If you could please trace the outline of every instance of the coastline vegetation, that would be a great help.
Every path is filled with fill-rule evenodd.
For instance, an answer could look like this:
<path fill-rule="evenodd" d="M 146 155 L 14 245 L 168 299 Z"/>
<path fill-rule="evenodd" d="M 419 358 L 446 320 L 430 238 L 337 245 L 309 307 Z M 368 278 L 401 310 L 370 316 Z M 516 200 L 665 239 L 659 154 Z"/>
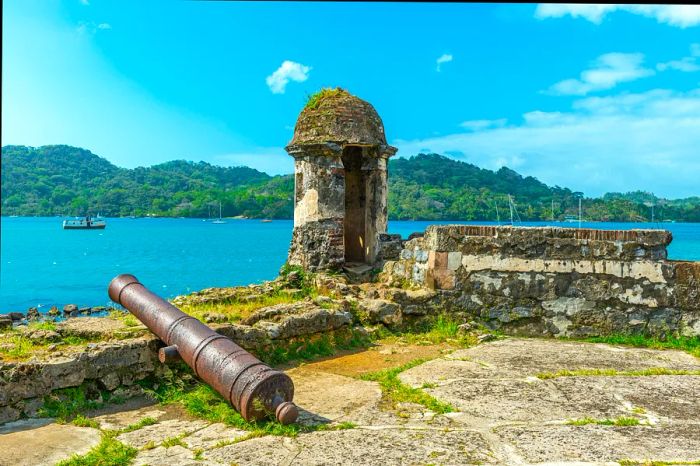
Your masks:
<path fill-rule="evenodd" d="M 62 145 L 37 147 L 2 146 L 2 210 L 5 215 L 37 215 L 41 216 L 100 214 L 108 216 L 216 217 L 220 201 L 224 217 L 292 219 L 294 175 L 272 176 L 247 167 L 219 167 L 203 162 L 196 163 L 179 160 L 133 170 L 120 168 L 84 149 Z M 655 205 L 655 220 L 700 222 L 700 197 L 673 200 L 661 199 L 647 192 L 609 193 L 599 198 L 587 198 L 581 193 L 557 186 L 549 186 L 532 177 L 525 177 L 505 167 L 494 172 L 436 154 L 419 154 L 409 158 L 394 158 L 389 163 L 389 218 L 399 220 L 497 220 L 497 207 L 502 213 L 509 210 L 508 194 L 513 196 L 518 218 L 524 221 L 563 220 L 566 215 L 578 216 L 578 198 L 582 198 L 585 221 L 651 221 L 651 204 Z M 310 97 L 307 105 L 316 105 L 324 95 L 340 91 L 326 89 Z"/>

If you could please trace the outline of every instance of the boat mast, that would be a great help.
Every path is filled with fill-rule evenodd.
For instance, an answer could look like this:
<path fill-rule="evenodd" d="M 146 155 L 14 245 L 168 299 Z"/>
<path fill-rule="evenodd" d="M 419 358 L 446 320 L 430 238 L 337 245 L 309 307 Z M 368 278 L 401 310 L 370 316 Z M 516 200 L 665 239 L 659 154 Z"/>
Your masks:
<path fill-rule="evenodd" d="M 496 199 L 495 205 L 497 217 L 497 222 L 500 226 L 500 218 L 498 208 L 497 202 L 498 202 Z"/>
<path fill-rule="evenodd" d="M 513 202 L 510 194 L 508 194 L 509 204 L 510 213 L 510 217 L 511 225 L 513 225 Z"/>
<path fill-rule="evenodd" d="M 220 200 L 220 211 L 219 220 L 223 219 L 222 218 L 222 206 L 221 208 L 222 204 Z"/>
<path fill-rule="evenodd" d="M 552 198 L 551 203 L 551 221 L 554 222 L 554 202 Z"/>
<path fill-rule="evenodd" d="M 579 230 L 581 228 L 582 210 L 582 200 L 583 199 L 579 198 L 579 213 L 578 226 Z"/>

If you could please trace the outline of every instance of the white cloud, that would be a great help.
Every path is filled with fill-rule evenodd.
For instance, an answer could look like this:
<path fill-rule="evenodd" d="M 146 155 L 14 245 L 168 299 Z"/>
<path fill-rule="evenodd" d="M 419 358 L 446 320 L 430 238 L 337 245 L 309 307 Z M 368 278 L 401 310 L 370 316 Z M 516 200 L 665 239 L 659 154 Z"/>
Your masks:
<path fill-rule="evenodd" d="M 641 66 L 644 60 L 644 55 L 640 53 L 608 53 L 600 56 L 592 63 L 592 67 L 582 72 L 579 79 L 568 79 L 559 82 L 550 87 L 549 92 L 558 95 L 585 95 L 590 92 L 614 88 L 618 83 L 631 81 L 653 75 L 654 71 Z"/>
<path fill-rule="evenodd" d="M 454 57 L 450 54 L 442 54 L 436 61 L 436 68 L 437 72 L 441 72 L 441 66 L 443 63 L 447 63 L 452 61 Z"/>
<path fill-rule="evenodd" d="M 84 21 L 80 21 L 78 26 L 75 30 L 80 34 L 95 34 L 99 30 L 109 30 L 113 27 L 108 23 L 103 23 L 97 24 L 91 21 L 89 22 Z"/>
<path fill-rule="evenodd" d="M 285 92 L 286 86 L 290 81 L 301 82 L 308 80 L 309 72 L 312 68 L 296 62 L 285 60 L 278 69 L 266 78 L 266 82 L 271 91 L 276 94 L 281 94 Z"/>
<path fill-rule="evenodd" d="M 700 57 L 700 44 L 695 43 L 690 45 L 690 56 L 687 56 L 680 59 L 658 64 L 656 66 L 659 71 L 665 71 L 669 69 L 685 72 L 694 72 L 700 70 L 700 66 L 698 63 L 698 57 Z"/>
<path fill-rule="evenodd" d="M 569 15 L 575 18 L 580 17 L 599 25 L 607 15 L 615 11 L 625 11 L 630 13 L 652 18 L 659 22 L 682 28 L 695 26 L 700 24 L 700 5 L 639 5 L 617 4 L 538 4 L 534 16 L 539 19 L 552 18 L 558 18 Z"/>
<path fill-rule="evenodd" d="M 417 140 L 398 140 L 391 143 L 399 148 L 399 155 L 408 156 L 428 151 L 444 154 L 451 153 L 464 153 L 463 159 L 485 168 L 496 169 L 503 165 L 516 169 L 523 174 L 535 176 L 545 183 L 583 191 L 588 195 L 598 195 L 612 191 L 649 190 L 666 197 L 683 197 L 700 194 L 700 160 L 697 156 L 697 149 L 700 145 L 700 88 L 685 93 L 659 89 L 637 94 L 623 94 L 607 97 L 590 97 L 577 100 L 569 111 L 561 112 L 532 111 L 524 114 L 522 123 Z"/>
<path fill-rule="evenodd" d="M 468 130 L 473 131 L 477 131 L 490 128 L 503 127 L 507 123 L 507 119 L 499 119 L 495 120 L 472 120 L 466 121 L 461 123 L 460 126 Z"/>

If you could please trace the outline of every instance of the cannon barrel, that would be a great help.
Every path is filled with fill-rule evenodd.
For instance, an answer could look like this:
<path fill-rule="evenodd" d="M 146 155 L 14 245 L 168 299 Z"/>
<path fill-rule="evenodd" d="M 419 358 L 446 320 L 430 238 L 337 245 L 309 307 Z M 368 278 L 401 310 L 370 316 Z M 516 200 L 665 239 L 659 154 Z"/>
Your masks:
<path fill-rule="evenodd" d="M 285 373 L 272 369 L 228 338 L 219 334 L 195 318 L 186 314 L 174 306 L 148 290 L 133 275 L 123 274 L 112 279 L 108 289 L 110 299 L 126 308 L 142 322 L 168 346 L 159 350 L 159 358 L 161 362 L 181 359 L 194 370 L 195 374 L 217 391 L 247 420 L 259 420 L 273 413 L 277 420 L 283 424 L 295 422 L 299 411 L 292 401 L 294 389 L 292 381 Z"/>

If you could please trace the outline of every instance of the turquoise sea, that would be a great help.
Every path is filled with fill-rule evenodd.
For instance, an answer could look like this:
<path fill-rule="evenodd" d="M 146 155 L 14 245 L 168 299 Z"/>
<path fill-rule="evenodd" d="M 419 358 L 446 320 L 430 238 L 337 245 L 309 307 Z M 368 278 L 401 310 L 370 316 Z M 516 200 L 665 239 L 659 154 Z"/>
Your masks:
<path fill-rule="evenodd" d="M 145 218 L 108 218 L 106 230 L 65 230 L 61 228 L 62 218 L 2 217 L 0 221 L 1 245 L 0 289 L 0 313 L 15 311 L 25 312 L 29 307 L 38 306 L 41 312 L 53 305 L 61 306 L 71 303 L 83 306 L 109 305 L 106 289 L 111 279 L 121 273 L 132 273 L 153 291 L 167 298 L 208 287 L 242 285 L 274 278 L 285 260 L 292 230 L 292 220 L 278 220 L 267 223 L 256 220 L 229 220 L 224 224 L 214 224 L 197 219 Z M 670 259 L 700 260 L 700 224 L 662 223 L 583 223 L 582 227 L 607 229 L 664 228 L 672 231 L 674 239 L 669 248 Z M 492 222 L 391 221 L 389 227 L 390 233 L 398 233 L 405 237 L 412 232 L 422 231 L 430 224 L 466 223 L 475 224 L 496 224 Z M 518 225 L 547 225 L 543 222 L 523 222 Z M 577 223 L 556 223 L 557 226 L 578 227 Z"/>

